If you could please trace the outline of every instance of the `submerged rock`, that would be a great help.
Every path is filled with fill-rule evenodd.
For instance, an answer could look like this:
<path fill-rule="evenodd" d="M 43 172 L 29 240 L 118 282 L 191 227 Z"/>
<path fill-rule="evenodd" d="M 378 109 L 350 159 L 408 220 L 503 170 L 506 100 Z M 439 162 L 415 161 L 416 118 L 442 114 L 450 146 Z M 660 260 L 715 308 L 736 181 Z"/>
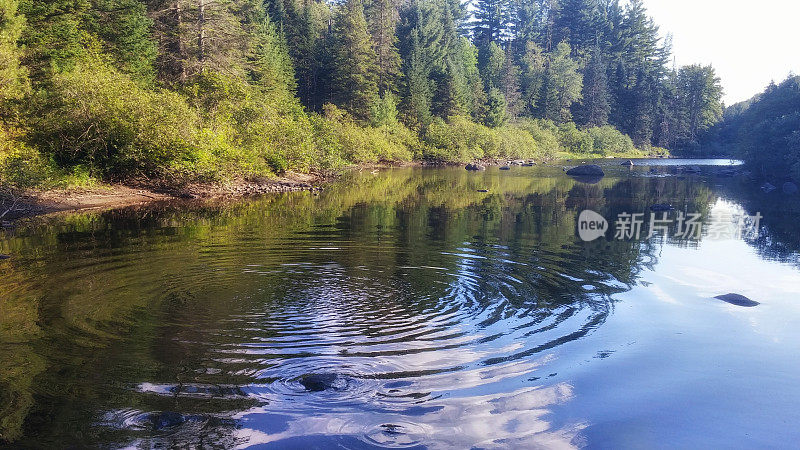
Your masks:
<path fill-rule="evenodd" d="M 798 187 L 795 183 L 786 181 L 788 182 L 783 183 L 782 188 L 783 193 L 788 195 L 792 195 L 798 193 Z"/>
<path fill-rule="evenodd" d="M 509 170 L 512 169 L 508 166 L 502 166 L 498 169 L 503 170 Z"/>
<path fill-rule="evenodd" d="M 10 256 L 8 255 L 0 254 L 0 260 L 5 260 L 10 258 Z"/>
<path fill-rule="evenodd" d="M 488 189 L 478 189 L 477 192 L 483 193 L 487 193 L 489 192 Z"/>
<path fill-rule="evenodd" d="M 678 172 L 683 172 L 693 174 L 698 174 L 702 171 L 700 167 L 696 165 L 692 165 L 694 166 L 684 167 L 680 167 L 678 168 Z"/>
<path fill-rule="evenodd" d="M 478 164 L 467 164 L 465 168 L 466 170 L 471 171 L 481 171 L 486 169 L 485 166 Z"/>
<path fill-rule="evenodd" d="M 672 205 L 668 204 L 655 204 L 650 207 L 650 211 L 657 212 L 666 212 L 671 211 L 675 209 Z"/>
<path fill-rule="evenodd" d="M 776 190 L 777 188 L 769 182 L 765 182 L 760 188 L 764 193 L 770 193 Z"/>
<path fill-rule="evenodd" d="M 167 428 L 171 428 L 183 424 L 187 419 L 179 413 L 170 411 L 165 411 L 158 414 L 153 414 L 149 415 L 148 420 L 152 426 L 153 430 L 161 430 Z"/>
<path fill-rule="evenodd" d="M 733 293 L 727 293 L 729 294 L 720 295 L 713 298 L 715 298 L 737 306 L 746 307 L 753 307 L 759 305 L 760 303 L 752 300 L 742 295 Z"/>
<path fill-rule="evenodd" d="M 736 175 L 737 175 L 738 171 L 736 169 L 730 168 L 724 168 L 726 169 L 721 169 L 717 174 L 717 176 L 722 177 L 732 177 Z"/>
<path fill-rule="evenodd" d="M 342 384 L 339 376 L 334 373 L 324 373 L 320 374 L 307 374 L 300 377 L 299 382 L 307 391 L 314 392 L 319 392 L 334 389 L 340 389 Z"/>
<path fill-rule="evenodd" d="M 602 177 L 606 175 L 599 165 L 588 164 L 587 165 L 577 166 L 570 169 L 566 171 L 567 175 L 574 176 Z"/>

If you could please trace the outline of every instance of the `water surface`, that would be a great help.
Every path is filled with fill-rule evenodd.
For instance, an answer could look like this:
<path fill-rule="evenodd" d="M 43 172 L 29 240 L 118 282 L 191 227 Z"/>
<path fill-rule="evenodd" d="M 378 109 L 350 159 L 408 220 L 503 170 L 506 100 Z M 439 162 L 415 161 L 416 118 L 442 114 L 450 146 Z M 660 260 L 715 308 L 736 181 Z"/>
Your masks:
<path fill-rule="evenodd" d="M 305 192 L 218 203 L 168 203 L 103 212 L 89 212 L 32 220 L 0 236 L 0 253 L 12 256 L 0 262 L 0 434 L 16 446 L 187 447 L 342 448 L 671 447 L 791 447 L 798 439 L 800 388 L 800 278 L 798 254 L 800 210 L 797 197 L 764 194 L 742 178 L 717 176 L 723 161 L 642 160 L 632 170 L 605 160 L 607 177 L 590 185 L 565 177 L 561 165 L 469 173 L 460 168 L 408 168 L 350 175 L 317 195 Z M 619 241 L 613 234 L 587 244 L 576 236 L 576 218 L 583 209 L 592 209 L 612 221 L 621 213 L 648 213 L 655 203 L 675 206 L 669 217 L 697 212 L 709 226 L 698 239 L 675 238 L 675 231 Z M 758 212 L 762 214 L 758 235 L 717 236 L 712 225 Z M 746 309 L 712 298 L 731 291 L 761 303 Z M 678 175 L 660 164 L 703 164 L 700 175 Z"/>

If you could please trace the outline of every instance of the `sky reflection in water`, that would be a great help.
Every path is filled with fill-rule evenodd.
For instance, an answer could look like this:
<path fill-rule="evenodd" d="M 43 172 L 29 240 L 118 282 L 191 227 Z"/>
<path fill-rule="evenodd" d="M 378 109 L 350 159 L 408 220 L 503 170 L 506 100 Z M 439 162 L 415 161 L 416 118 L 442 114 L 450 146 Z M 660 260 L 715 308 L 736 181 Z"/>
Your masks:
<path fill-rule="evenodd" d="M 0 323 L 0 433 L 21 445 L 200 446 L 302 448 L 313 446 L 433 448 L 735 446 L 747 444 L 784 446 L 798 437 L 798 341 L 798 211 L 795 200 L 765 197 L 739 179 L 714 177 L 711 165 L 699 176 L 674 176 L 663 166 L 657 174 L 608 166 L 609 175 L 596 185 L 582 184 L 563 175 L 558 167 L 467 173 L 461 169 L 401 169 L 354 176 L 316 196 L 298 193 L 223 204 L 168 204 L 34 221 L 0 238 L 0 251 L 13 257 L 0 263 L 6 280 Z M 679 210 L 717 218 L 720 211 L 760 212 L 765 216 L 760 238 L 688 241 L 657 237 L 635 241 L 600 240 L 584 244 L 574 234 L 577 214 L 588 207 L 610 218 L 622 212 L 647 212 L 654 203 L 670 203 Z M 761 302 L 756 308 L 741 308 L 712 298 L 732 291 Z"/>

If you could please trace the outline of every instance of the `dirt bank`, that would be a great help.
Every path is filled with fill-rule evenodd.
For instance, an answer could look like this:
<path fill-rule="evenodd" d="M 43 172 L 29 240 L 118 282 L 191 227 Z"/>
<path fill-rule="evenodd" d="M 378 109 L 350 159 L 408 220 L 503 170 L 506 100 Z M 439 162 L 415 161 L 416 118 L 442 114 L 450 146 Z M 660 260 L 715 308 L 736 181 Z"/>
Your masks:
<path fill-rule="evenodd" d="M 294 191 L 322 189 L 321 185 L 333 177 L 319 174 L 306 174 L 288 173 L 281 177 L 256 180 L 240 180 L 223 184 L 188 184 L 175 188 L 164 184 L 149 182 L 132 182 L 124 184 L 109 184 L 88 188 L 59 189 L 42 191 L 35 190 L 12 194 L 8 191 L 0 201 L 0 226 L 13 226 L 14 221 L 21 218 L 57 212 L 93 209 L 111 209 L 160 201 L 184 199 L 209 199 Z"/>

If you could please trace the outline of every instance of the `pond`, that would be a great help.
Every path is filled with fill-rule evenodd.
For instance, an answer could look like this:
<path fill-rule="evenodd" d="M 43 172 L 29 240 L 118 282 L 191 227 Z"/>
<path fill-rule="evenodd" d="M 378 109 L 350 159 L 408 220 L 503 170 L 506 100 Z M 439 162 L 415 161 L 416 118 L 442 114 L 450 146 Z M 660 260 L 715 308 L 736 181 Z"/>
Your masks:
<path fill-rule="evenodd" d="M 165 203 L 100 212 L 86 212 L 32 219 L 0 235 L 0 274 L 0 434 L 13 445 L 28 447 L 86 447 L 431 448 L 788 447 L 800 440 L 800 258 L 800 207 L 797 196 L 760 192 L 758 185 L 723 171 L 730 161 L 637 161 L 632 169 L 608 160 L 600 182 L 584 183 L 564 175 L 562 166 L 515 167 L 470 173 L 461 168 L 401 168 L 349 174 L 320 193 L 299 192 L 230 201 Z M 579 237 L 578 215 L 586 209 L 607 220 L 607 234 L 588 242 Z M 759 303 L 743 307 L 714 297 L 732 292 Z M 627 218 L 644 220 L 640 234 L 619 232 Z M 670 205 L 652 217 L 664 226 L 650 228 L 652 205 Z M 702 166 L 699 174 L 675 170 L 679 164 Z M 695 219 L 697 233 L 684 233 L 689 216 Z"/>

